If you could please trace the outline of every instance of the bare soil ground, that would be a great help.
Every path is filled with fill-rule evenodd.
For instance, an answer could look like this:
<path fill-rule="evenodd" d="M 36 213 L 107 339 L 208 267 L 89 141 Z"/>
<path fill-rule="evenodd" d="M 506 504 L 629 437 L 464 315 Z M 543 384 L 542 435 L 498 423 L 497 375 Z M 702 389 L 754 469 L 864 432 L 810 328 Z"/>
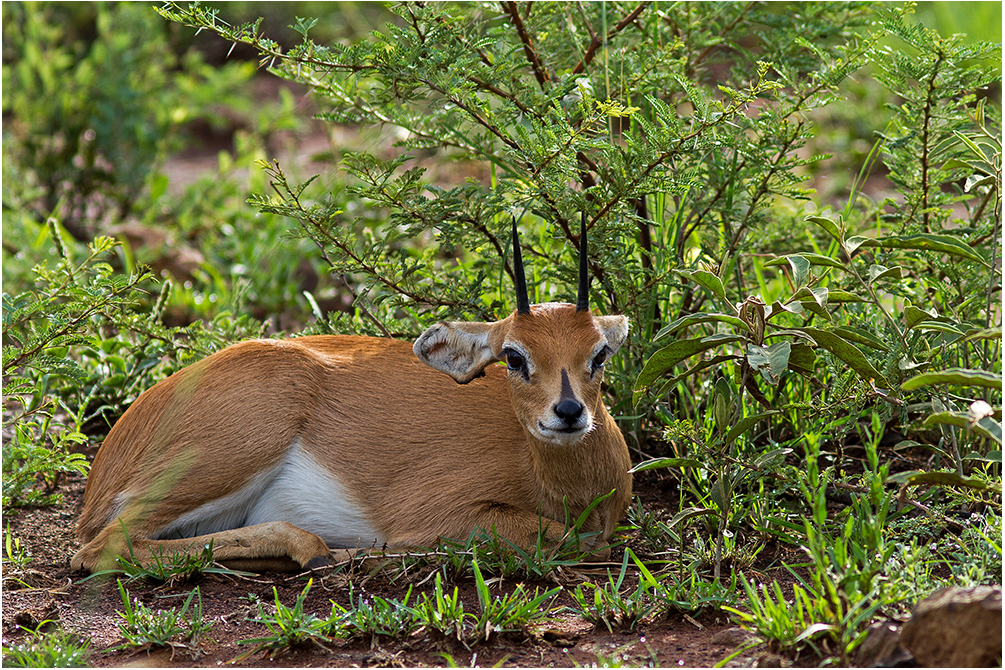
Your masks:
<path fill-rule="evenodd" d="M 249 619 L 259 612 L 248 596 L 253 593 L 270 610 L 275 586 L 283 603 L 291 606 L 306 584 L 306 577 L 272 572 L 248 578 L 205 574 L 197 583 L 203 596 L 204 618 L 214 625 L 197 649 L 113 650 L 123 641 L 118 627 L 122 603 L 114 581 L 83 581 L 84 574 L 70 572 L 69 559 L 79 546 L 72 529 L 83 503 L 84 479 L 75 476 L 62 487 L 64 502 L 54 507 L 8 510 L 2 521 L 30 552 L 31 560 L 24 572 L 5 570 L 2 607 L 3 645 L 8 646 L 24 638 L 26 629 L 48 620 L 91 641 L 91 663 L 98 667 L 134 666 L 153 667 L 206 667 L 227 664 L 252 667 L 371 667 L 458 666 L 557 667 L 593 666 L 606 664 L 690 667 L 710 667 L 733 653 L 744 638 L 723 611 L 711 608 L 689 614 L 675 613 L 644 622 L 632 632 L 609 632 L 559 608 L 574 604 L 568 591 L 583 574 L 572 571 L 560 580 L 563 590 L 553 604 L 556 608 L 551 619 L 518 635 L 500 636 L 468 647 L 435 632 L 421 631 L 405 639 L 337 641 L 321 646 L 309 644 L 270 657 L 264 652 L 248 654 L 255 646 L 238 642 L 268 634 L 265 626 Z M 334 573 L 316 575 L 305 609 L 326 619 L 331 610 L 330 599 L 348 607 L 350 581 L 356 592 L 402 600 L 409 584 L 421 581 L 423 574 L 402 580 L 386 571 L 371 575 Z M 136 581 L 129 585 L 130 593 L 151 608 L 179 607 L 192 584 L 168 587 Z M 768 654 L 762 646 L 733 660 L 731 666 L 791 665 L 791 661 Z M 478 611 L 477 596 L 471 579 L 457 582 L 467 612 Z M 516 583 L 493 584 L 493 591 L 512 590 Z M 432 579 L 415 590 L 432 590 Z M 551 588 L 554 581 L 526 585 Z M 649 491 L 647 507 L 655 504 Z"/>

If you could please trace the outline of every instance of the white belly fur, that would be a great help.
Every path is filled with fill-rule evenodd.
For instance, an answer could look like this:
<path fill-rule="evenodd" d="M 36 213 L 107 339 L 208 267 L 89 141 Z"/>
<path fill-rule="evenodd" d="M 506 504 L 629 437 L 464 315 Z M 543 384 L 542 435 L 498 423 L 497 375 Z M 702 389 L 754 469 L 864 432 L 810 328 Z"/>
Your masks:
<path fill-rule="evenodd" d="M 319 536 L 331 547 L 368 547 L 383 544 L 384 539 L 368 520 L 360 506 L 350 498 L 337 478 L 326 470 L 307 453 L 298 438 L 290 447 L 282 462 L 270 469 L 259 473 L 240 490 L 207 503 L 183 515 L 157 533 L 155 539 L 168 539 L 201 535 L 272 521 L 285 521 Z"/>

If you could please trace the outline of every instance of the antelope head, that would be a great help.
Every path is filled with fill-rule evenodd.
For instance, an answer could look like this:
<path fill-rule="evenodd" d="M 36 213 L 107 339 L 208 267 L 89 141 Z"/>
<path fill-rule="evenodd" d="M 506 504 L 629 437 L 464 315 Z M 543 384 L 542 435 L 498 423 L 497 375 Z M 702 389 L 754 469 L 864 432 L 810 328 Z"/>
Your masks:
<path fill-rule="evenodd" d="M 597 426 L 598 413 L 606 413 L 601 401 L 601 385 L 605 363 L 622 345 L 628 333 L 628 319 L 623 315 L 595 316 L 589 310 L 586 224 L 584 215 L 581 223 L 578 303 L 548 303 L 533 305 L 529 303 L 515 218 L 513 224 L 513 255 L 518 308 L 511 315 L 496 323 L 441 322 L 425 331 L 415 342 L 412 350 L 419 359 L 463 384 L 483 375 L 487 364 L 501 359 L 506 363 L 508 380 L 516 416 L 529 434 L 542 443 L 557 445 L 573 445 L 583 438 Z"/>

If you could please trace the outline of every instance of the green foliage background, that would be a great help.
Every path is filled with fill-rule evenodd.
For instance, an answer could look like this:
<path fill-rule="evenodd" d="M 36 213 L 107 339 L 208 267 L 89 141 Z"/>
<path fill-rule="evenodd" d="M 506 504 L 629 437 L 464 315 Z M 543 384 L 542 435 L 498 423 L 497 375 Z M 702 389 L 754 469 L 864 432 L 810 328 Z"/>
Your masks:
<path fill-rule="evenodd" d="M 659 520 L 639 508 L 629 517 L 636 560 L 656 560 L 677 546 L 676 569 L 734 580 L 772 542 L 804 547 L 814 571 L 803 592 L 831 628 L 816 637 L 801 635 L 818 620 L 779 629 L 773 594 L 749 588 L 743 615 L 762 635 L 849 660 L 870 617 L 897 608 L 937 582 L 938 564 L 970 584 L 996 579 L 1001 566 L 1001 45 L 941 34 L 916 22 L 912 6 L 853 3 L 514 3 L 402 5 L 294 3 L 281 18 L 264 5 L 100 5 L 4 3 L 3 257 L 4 507 L 53 502 L 65 473 L 87 471 L 80 446 L 95 443 L 137 394 L 181 366 L 239 339 L 262 334 L 336 332 L 413 337 L 437 319 L 500 319 L 513 308 L 508 226 L 519 218 L 533 301 L 570 300 L 575 284 L 579 215 L 588 216 L 593 309 L 631 317 L 631 339 L 608 368 L 608 399 L 642 470 L 670 470 L 678 515 Z M 179 184 L 166 165 L 186 145 L 225 136 L 214 171 Z M 332 145 L 309 168 L 286 150 L 313 129 L 356 131 L 357 146 Z M 265 104 L 248 92 L 266 71 L 297 86 Z M 670 593 L 670 578 L 649 576 L 636 593 Z M 838 515 L 825 513 L 827 498 L 848 490 L 853 497 Z M 925 2 L 921 18 L 938 22 L 946 7 Z M 468 178 L 438 181 L 447 163 Z M 912 588 L 894 576 L 909 569 L 915 571 Z M 953 538 L 964 553 L 938 545 Z"/>

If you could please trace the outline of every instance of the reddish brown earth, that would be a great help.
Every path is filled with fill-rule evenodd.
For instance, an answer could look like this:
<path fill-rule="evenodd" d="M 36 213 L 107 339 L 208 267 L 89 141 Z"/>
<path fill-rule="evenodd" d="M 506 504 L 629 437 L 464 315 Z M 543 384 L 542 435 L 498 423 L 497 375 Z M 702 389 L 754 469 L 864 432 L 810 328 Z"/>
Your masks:
<path fill-rule="evenodd" d="M 421 631 L 406 639 L 383 639 L 330 642 L 323 648 L 311 644 L 269 657 L 265 652 L 247 653 L 255 647 L 237 642 L 269 633 L 264 625 L 247 619 L 259 611 L 249 600 L 249 594 L 256 595 L 271 613 L 274 585 L 283 603 L 290 606 L 306 584 L 306 576 L 272 573 L 246 578 L 206 574 L 197 582 L 203 596 L 204 618 L 214 625 L 197 649 L 140 651 L 111 650 L 122 642 L 118 627 L 122 603 L 114 582 L 83 581 L 85 575 L 69 571 L 69 559 L 79 545 L 72 531 L 83 500 L 84 479 L 74 477 L 61 488 L 65 501 L 59 506 L 7 511 L 3 520 L 32 556 L 25 573 L 5 569 L 2 607 L 3 643 L 6 647 L 24 638 L 22 627 L 34 627 L 47 619 L 92 641 L 90 662 L 97 667 L 132 666 L 218 666 L 223 664 L 254 667 L 291 666 L 446 666 L 452 661 L 458 666 L 567 667 L 611 664 L 689 667 L 712 666 L 734 652 L 740 637 L 722 632 L 735 627 L 725 612 L 712 608 L 690 614 L 676 613 L 645 622 L 629 633 L 607 632 L 560 608 L 574 604 L 568 592 L 584 574 L 573 570 L 557 580 L 564 589 L 553 603 L 557 608 L 550 620 L 519 635 L 502 636 L 466 647 L 435 632 Z M 402 599 L 409 583 L 416 583 L 430 575 L 420 574 L 395 579 L 389 572 L 373 573 L 316 575 L 304 609 L 326 619 L 331 610 L 330 600 L 348 606 L 350 581 L 356 593 Z M 191 583 L 168 588 L 137 581 L 129 585 L 130 593 L 152 608 L 177 607 L 192 589 Z M 748 666 L 789 661 L 767 655 L 762 647 L 730 662 Z M 471 579 L 457 581 L 467 613 L 478 611 L 477 597 Z M 555 587 L 555 581 L 526 584 L 530 589 Z M 514 588 L 515 582 L 493 585 L 493 592 Z M 432 591 L 432 580 L 427 580 L 415 592 Z M 10 578 L 17 577 L 30 587 Z"/>

